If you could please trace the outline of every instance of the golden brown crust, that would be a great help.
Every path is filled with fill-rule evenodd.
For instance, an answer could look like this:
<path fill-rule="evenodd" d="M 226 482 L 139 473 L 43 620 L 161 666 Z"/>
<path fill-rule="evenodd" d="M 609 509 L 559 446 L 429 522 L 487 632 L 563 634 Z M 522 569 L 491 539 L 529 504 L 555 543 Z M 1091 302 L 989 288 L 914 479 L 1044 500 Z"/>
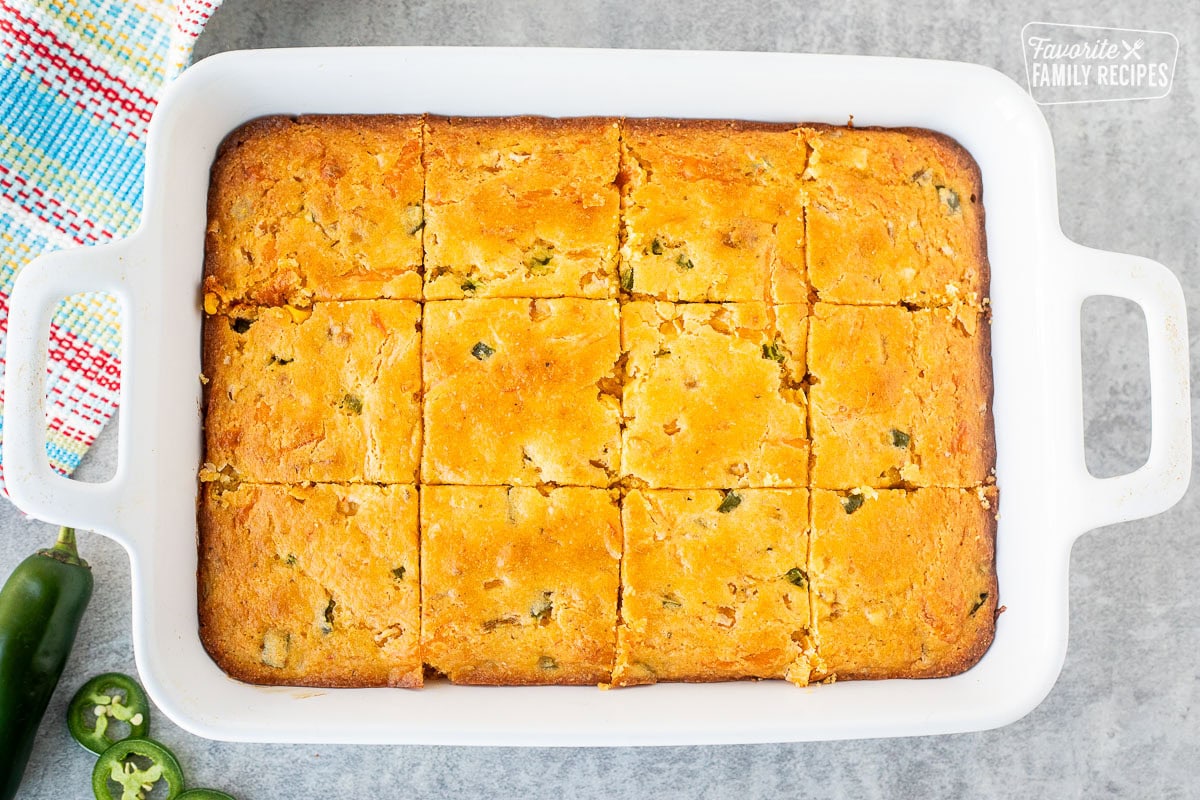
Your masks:
<path fill-rule="evenodd" d="M 807 581 L 808 491 L 802 490 L 754 490 L 632 491 L 623 499 L 624 551 L 621 568 L 622 597 L 616 661 L 612 682 L 618 686 L 679 680 L 701 682 L 748 678 L 785 678 L 806 683 L 809 671 L 807 643 L 810 625 Z"/>
<path fill-rule="evenodd" d="M 413 486 L 240 486 L 228 490 L 209 483 L 203 487 L 199 516 L 199 622 L 202 645 L 222 669 L 236 679 L 259 684 L 332 687 L 369 686 L 420 687 L 423 674 L 419 640 L 420 581 L 417 536 L 417 492 Z"/>
<path fill-rule="evenodd" d="M 822 301 L 849 304 L 904 304 L 927 307 L 964 303 L 979 306 L 987 296 L 989 276 L 981 200 L 982 188 L 978 165 L 953 139 L 914 129 L 856 129 L 806 126 L 809 159 L 804 182 L 809 278 L 817 295 Z"/>
<path fill-rule="evenodd" d="M 755 301 L 808 302 L 808 288 L 805 271 L 803 201 L 796 188 L 805 165 L 806 145 L 795 126 L 700 120 L 625 120 L 622 133 L 622 280 L 625 290 L 639 297 L 676 301 Z"/>
<path fill-rule="evenodd" d="M 426 438 L 422 467 L 422 481 L 433 484 L 512 485 L 534 486 L 547 483 L 604 487 L 611 483 L 620 464 L 619 319 L 616 301 L 561 298 L 557 299 L 492 299 L 426 302 L 424 325 L 424 414 Z"/>
<path fill-rule="evenodd" d="M 317 303 L 310 309 L 262 308 L 245 317 L 210 316 L 205 319 L 203 349 L 205 412 L 206 469 L 247 481 L 277 483 L 308 481 L 414 483 L 421 445 L 420 396 L 420 306 L 410 301 L 383 300 L 339 303 Z"/>
<path fill-rule="evenodd" d="M 620 521 L 615 492 L 602 489 L 560 488 L 541 493 L 535 488 L 424 486 L 422 492 L 422 565 L 424 576 L 422 640 L 425 662 L 457 683 L 492 684 L 594 684 L 607 681 L 613 668 L 620 552 Z"/>
<path fill-rule="evenodd" d="M 490 120 L 432 117 L 427 122 L 425 157 L 426 168 L 425 297 L 430 300 L 470 297 L 615 297 L 619 201 L 617 188 L 619 124 L 615 119 L 593 118 L 557 120 L 529 116 Z"/>
<path fill-rule="evenodd" d="M 623 403 L 624 425 L 621 473 L 642 485 L 665 488 L 800 487 L 806 486 L 809 450 L 805 397 L 801 383 L 805 374 L 807 306 L 795 305 L 772 307 L 762 303 L 687 304 L 635 301 L 622 306 L 622 343 L 627 356 Z"/>
<path fill-rule="evenodd" d="M 994 466 L 995 444 L 992 422 L 989 318 L 971 307 L 910 310 L 899 307 L 817 305 L 813 308 L 809 347 L 809 368 L 813 383 L 809 390 L 813 456 L 813 486 L 830 489 L 869 487 L 932 486 L 969 487 L 986 483 Z"/>
<path fill-rule="evenodd" d="M 913 491 L 881 490 L 849 495 L 821 490 L 813 491 L 813 526 L 810 565 L 812 601 L 820 661 L 813 680 L 940 677 L 960 673 L 976 663 L 992 641 L 998 588 L 994 566 L 997 494 L 994 488 L 960 489 L 927 488 Z"/>
<path fill-rule="evenodd" d="M 423 123 L 419 116 L 311 116 L 294 118 L 277 116 L 257 119 L 232 132 L 222 143 L 213 166 L 208 203 L 205 257 L 205 306 L 209 313 L 257 305 L 308 305 L 313 301 L 386 298 L 420 299 L 421 295 L 423 169 L 421 163 Z"/>

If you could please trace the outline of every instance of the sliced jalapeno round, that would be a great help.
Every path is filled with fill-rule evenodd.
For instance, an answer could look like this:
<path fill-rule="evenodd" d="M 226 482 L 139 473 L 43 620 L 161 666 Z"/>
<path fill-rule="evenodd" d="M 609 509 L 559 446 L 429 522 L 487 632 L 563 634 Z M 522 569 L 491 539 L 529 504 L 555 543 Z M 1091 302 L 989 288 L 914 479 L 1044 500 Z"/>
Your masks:
<path fill-rule="evenodd" d="M 202 788 L 188 790 L 179 795 L 175 800 L 236 800 L 232 796 L 217 790 Z"/>
<path fill-rule="evenodd" d="M 127 738 L 114 744 L 100 755 L 93 771 L 92 784 L 96 800 L 144 800 L 160 781 L 165 783 L 167 790 L 162 800 L 176 800 L 184 788 L 183 772 L 175 756 L 164 746 L 150 739 Z M 114 794 L 114 784 L 117 788 Z"/>
<path fill-rule="evenodd" d="M 150 704 L 144 691 L 134 679 L 121 673 L 105 673 L 92 678 L 79 689 L 68 705 L 67 720 L 70 733 L 77 742 L 93 753 L 101 754 L 115 743 L 126 738 L 146 738 L 150 729 Z"/>

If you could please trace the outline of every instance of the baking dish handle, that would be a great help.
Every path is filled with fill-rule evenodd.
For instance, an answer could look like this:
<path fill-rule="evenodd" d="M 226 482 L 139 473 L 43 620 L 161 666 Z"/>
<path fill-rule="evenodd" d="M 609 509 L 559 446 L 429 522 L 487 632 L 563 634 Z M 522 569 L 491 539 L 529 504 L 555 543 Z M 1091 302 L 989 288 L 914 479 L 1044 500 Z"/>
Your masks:
<path fill-rule="evenodd" d="M 1075 292 L 1069 297 L 1075 308 L 1073 341 L 1081 344 L 1080 312 L 1085 298 L 1102 295 L 1128 299 L 1140 306 L 1144 313 L 1148 333 L 1151 404 L 1151 446 L 1146 464 L 1128 474 L 1106 478 L 1095 478 L 1083 467 L 1074 507 L 1081 516 L 1080 532 L 1105 525 L 1148 517 L 1167 510 L 1183 497 L 1191 476 L 1191 423 L 1188 342 L 1185 298 L 1179 280 L 1166 266 L 1146 258 L 1089 248 L 1068 241 L 1065 262 L 1073 268 Z M 1083 427 L 1080 423 L 1078 447 L 1075 451 L 1083 460 Z M 1082 375 L 1080 347 L 1074 351 L 1074 366 Z M 1082 411 L 1082 385 L 1076 386 Z"/>
<path fill-rule="evenodd" d="M 126 483 L 124 458 L 120 458 L 116 475 L 105 483 L 85 483 L 67 478 L 51 469 L 46 452 L 46 402 L 45 394 L 50 326 L 58 303 L 69 296 L 84 292 L 106 292 L 116 295 L 126 310 L 130 306 L 125 277 L 132 245 L 130 239 L 106 245 L 68 249 L 44 255 L 25 266 L 16 277 L 10 298 L 6 353 L 3 464 L 6 486 L 13 503 L 27 514 L 47 522 L 96 530 L 119 539 L 118 520 Z M 126 328 L 122 341 L 122 362 L 127 360 L 129 332 Z"/>

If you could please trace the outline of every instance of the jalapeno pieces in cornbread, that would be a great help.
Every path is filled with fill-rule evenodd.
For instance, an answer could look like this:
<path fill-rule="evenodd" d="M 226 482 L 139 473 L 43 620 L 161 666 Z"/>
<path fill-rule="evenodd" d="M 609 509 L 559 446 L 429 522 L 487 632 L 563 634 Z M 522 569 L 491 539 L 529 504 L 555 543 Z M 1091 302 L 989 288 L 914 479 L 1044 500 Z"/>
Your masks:
<path fill-rule="evenodd" d="M 900 307 L 863 307 L 817 304 L 812 311 L 808 358 L 812 382 L 809 392 L 813 456 L 813 486 L 834 489 L 910 486 L 978 486 L 988 481 L 995 454 L 991 409 L 989 322 L 980 312 L 963 308 L 910 311 Z"/>
<path fill-rule="evenodd" d="M 617 295 L 619 122 L 615 119 L 593 118 L 559 120 L 535 117 L 513 117 L 502 120 L 428 117 L 425 154 L 426 169 L 425 292 L 426 299 L 473 297 L 572 297 L 611 298 Z"/>
<path fill-rule="evenodd" d="M 992 640 L 997 597 L 994 555 L 996 491 L 994 487 L 970 489 L 927 488 L 913 491 L 885 490 L 851 494 L 813 490 L 813 524 L 809 573 L 820 662 L 813 679 L 837 678 L 934 677 L 960 673 L 977 662 Z"/>
<path fill-rule="evenodd" d="M 623 435 L 622 474 L 646 486 L 661 488 L 801 487 L 807 484 L 809 445 L 806 423 L 806 402 L 802 384 L 806 369 L 807 308 L 801 305 L 771 306 L 762 303 L 688 304 L 636 301 L 622 306 L 622 341 L 627 357 L 622 409 L 626 423 Z"/>
<path fill-rule="evenodd" d="M 954 140 L 927 131 L 897 130 L 859 130 L 822 127 L 808 131 L 809 158 L 803 181 L 807 226 L 808 278 L 821 301 L 850 304 L 906 304 L 925 307 L 962 303 L 979 306 L 986 294 L 988 281 L 979 167 Z"/>
<path fill-rule="evenodd" d="M 700 490 L 631 491 L 623 500 L 624 550 L 622 561 L 622 597 L 614 685 L 653 683 L 660 680 L 713 681 L 747 678 L 785 678 L 804 685 L 809 680 L 811 649 L 807 563 L 809 503 L 807 490 L 745 490 L 732 491 Z"/>
<path fill-rule="evenodd" d="M 247 316 L 209 316 L 204 333 L 206 469 L 251 482 L 279 483 L 308 481 L 414 483 L 420 450 L 420 306 L 414 302 L 385 300 L 342 303 L 316 303 L 310 309 L 264 308 L 249 311 Z"/>
<path fill-rule="evenodd" d="M 273 486 L 244 484 L 227 490 L 211 483 L 204 485 L 200 512 L 199 607 L 201 640 L 213 659 L 231 676 L 251 683 L 320 686 L 420 686 L 424 677 L 419 643 L 420 613 L 417 492 L 413 486 Z"/>
<path fill-rule="evenodd" d="M 621 545 L 620 514 L 613 490 L 559 487 L 543 494 L 534 488 L 424 486 L 421 491 L 423 595 L 422 641 L 426 664 L 458 683 L 491 684 L 594 684 L 608 681 L 613 667 Z"/>
<path fill-rule="evenodd" d="M 426 302 L 424 319 L 425 445 L 421 478 L 425 483 L 484 485 L 537 485 L 547 483 L 605 487 L 612 482 L 620 462 L 619 316 L 616 301 L 561 299 L 492 299 Z"/>
<path fill-rule="evenodd" d="M 803 199 L 799 187 L 806 160 L 805 143 L 796 126 L 709 120 L 625 120 L 622 138 L 623 215 L 622 287 L 635 295 L 674 301 L 747 301 L 808 302 L 808 289 L 805 273 Z"/>
<path fill-rule="evenodd" d="M 387 298 L 420 299 L 423 230 L 422 118 L 415 116 L 319 116 L 296 118 L 270 117 L 252 122 L 231 133 L 221 147 L 212 171 L 206 250 L 205 307 L 211 313 L 243 305 L 307 305 L 313 301 Z"/>

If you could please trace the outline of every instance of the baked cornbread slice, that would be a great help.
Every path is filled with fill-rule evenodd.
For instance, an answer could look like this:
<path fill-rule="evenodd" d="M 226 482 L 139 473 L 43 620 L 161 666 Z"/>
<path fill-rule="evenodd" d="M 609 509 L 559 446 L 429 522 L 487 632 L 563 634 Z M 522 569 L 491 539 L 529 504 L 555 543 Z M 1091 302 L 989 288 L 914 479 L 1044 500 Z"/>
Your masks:
<path fill-rule="evenodd" d="M 617 287 L 619 125 L 616 120 L 600 118 L 553 119 L 523 116 L 498 119 L 428 117 L 425 152 L 426 167 L 425 298 L 434 299 L 473 297 L 616 297 Z"/>
<path fill-rule="evenodd" d="M 420 451 L 420 305 L 411 301 L 381 300 L 314 304 L 311 309 L 265 308 L 243 310 L 246 316 L 212 316 L 205 319 L 203 359 L 205 386 L 206 475 L 219 471 L 242 481 L 277 483 L 312 481 L 414 483 Z"/>
<path fill-rule="evenodd" d="M 917 306 L 980 305 L 987 293 L 989 276 L 985 243 L 981 178 L 977 164 L 961 146 L 946 136 L 918 129 L 856 129 L 817 127 L 806 131 L 810 153 L 804 181 L 809 280 L 821 301 L 850 304 L 908 304 Z"/>
<path fill-rule="evenodd" d="M 994 563 L 996 516 L 995 488 L 954 489 L 928 488 L 913 491 L 887 490 L 847 494 L 814 489 L 809 577 L 820 660 L 812 679 L 935 677 L 960 673 L 976 663 L 993 638 L 997 591 Z"/>
<path fill-rule="evenodd" d="M 900 307 L 854 307 L 817 303 L 812 310 L 808 360 L 812 383 L 809 389 L 813 459 L 813 485 L 823 488 L 926 486 L 972 487 L 987 482 L 996 457 L 991 407 L 990 326 L 986 315 L 968 308 L 908 310 Z"/>
<path fill-rule="evenodd" d="M 798 186 L 807 161 L 805 143 L 795 125 L 705 120 L 626 119 L 622 139 L 622 211 L 624 231 L 621 272 L 623 289 L 636 295 L 671 301 L 747 301 L 808 302 L 808 288 L 805 272 L 803 198 Z"/>
<path fill-rule="evenodd" d="M 244 484 L 227 490 L 210 483 L 203 486 L 199 516 L 199 619 L 201 642 L 219 666 L 236 679 L 259 684 L 319 686 L 422 686 L 423 673 L 419 644 L 420 616 L 417 491 L 411 486 L 273 486 Z"/>
<path fill-rule="evenodd" d="M 786 678 L 802 685 L 809 681 L 811 650 L 807 562 L 809 505 L 807 490 L 745 490 L 724 492 L 713 490 L 633 490 L 623 499 L 624 551 L 622 562 L 621 620 L 617 634 L 617 660 L 611 683 L 620 686 L 671 680 L 714 681 L 747 678 Z"/>
<path fill-rule="evenodd" d="M 694 304 L 636 301 L 622 305 L 622 345 L 627 354 L 623 401 L 622 475 L 653 488 L 801 487 L 807 485 L 809 449 L 803 381 L 806 369 L 807 306 L 800 305 L 771 306 L 761 303 Z"/>
<path fill-rule="evenodd" d="M 615 301 L 562 298 L 558 299 L 488 299 L 426 302 L 424 322 L 424 409 L 425 445 L 422 466 L 423 483 L 482 485 L 538 485 L 548 483 L 603 487 L 610 484 L 620 463 L 620 392 L 617 374 L 620 349 L 618 306 Z"/>
<path fill-rule="evenodd" d="M 613 668 L 621 543 L 620 518 L 615 491 L 572 487 L 540 492 L 535 488 L 423 486 L 421 492 L 423 594 L 422 639 L 425 662 L 457 684 L 590 684 L 607 682 Z"/>
<path fill-rule="evenodd" d="M 421 295 L 423 169 L 421 164 L 422 124 L 419 116 L 311 116 L 295 118 L 277 116 L 258 119 L 232 132 L 222 144 L 212 170 L 205 258 L 205 306 L 210 313 L 242 305 L 309 305 L 312 301 L 387 298 L 419 299 Z"/>

